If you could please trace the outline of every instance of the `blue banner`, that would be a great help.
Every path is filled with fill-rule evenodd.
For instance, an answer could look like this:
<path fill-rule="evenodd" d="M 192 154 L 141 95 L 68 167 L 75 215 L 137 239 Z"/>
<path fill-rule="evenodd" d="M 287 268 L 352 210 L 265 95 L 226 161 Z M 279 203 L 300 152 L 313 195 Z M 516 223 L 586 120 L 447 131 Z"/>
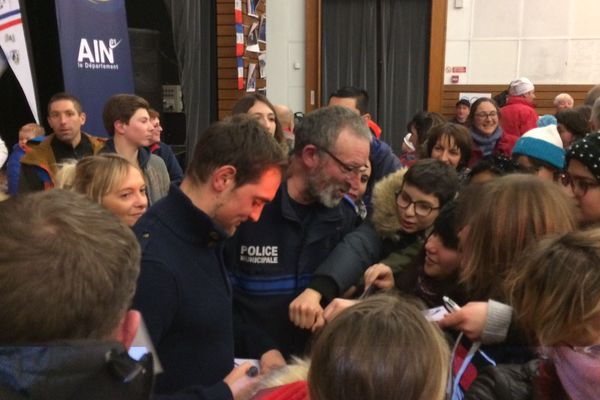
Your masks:
<path fill-rule="evenodd" d="M 95 136 L 108 136 L 102 124 L 102 112 L 104 104 L 109 97 L 118 93 L 134 93 L 134 86 L 131 57 L 124 0 L 56 0 L 56 7 L 65 91 L 71 93 L 80 98 L 83 108 L 87 115 L 87 120 L 83 130 Z"/>

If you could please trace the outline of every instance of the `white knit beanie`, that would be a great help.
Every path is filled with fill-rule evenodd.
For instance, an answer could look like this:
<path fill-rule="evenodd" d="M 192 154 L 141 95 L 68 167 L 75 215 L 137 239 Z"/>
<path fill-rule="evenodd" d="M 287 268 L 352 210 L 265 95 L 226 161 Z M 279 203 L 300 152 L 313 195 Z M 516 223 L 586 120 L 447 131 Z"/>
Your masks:
<path fill-rule="evenodd" d="M 512 81 L 510 84 L 509 94 L 513 96 L 519 96 L 524 94 L 530 91 L 534 90 L 534 86 L 529 79 L 525 77 L 522 77 Z"/>

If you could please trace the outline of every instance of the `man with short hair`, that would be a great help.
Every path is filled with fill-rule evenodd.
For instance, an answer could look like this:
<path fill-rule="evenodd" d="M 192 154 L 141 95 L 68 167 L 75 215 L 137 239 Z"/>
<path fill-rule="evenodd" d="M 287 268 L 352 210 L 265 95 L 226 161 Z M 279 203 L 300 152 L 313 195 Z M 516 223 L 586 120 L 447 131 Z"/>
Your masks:
<path fill-rule="evenodd" d="M 153 128 L 148 111 L 150 107 L 146 100 L 133 94 L 118 94 L 109 98 L 105 104 L 103 112 L 103 125 L 111 138 L 107 141 L 102 153 L 117 153 L 138 167 L 143 173 L 146 184 L 149 205 L 154 203 L 166 195 L 169 189 L 170 181 L 169 174 L 164 162 L 160 157 L 150 153 L 147 148 L 152 142 Z"/>
<path fill-rule="evenodd" d="M 372 133 L 370 149 L 370 160 L 372 172 L 364 197 L 364 201 L 369 211 L 371 210 L 371 194 L 375 183 L 385 176 L 401 168 L 402 164 L 398 158 L 393 152 L 389 145 L 384 142 L 379 140 L 381 133 L 381 128 L 373 121 L 369 112 L 368 113 L 369 99 L 368 94 L 365 90 L 354 87 L 344 87 L 339 89 L 330 95 L 328 105 L 336 105 L 346 107 L 361 116 L 368 125 Z"/>
<path fill-rule="evenodd" d="M 471 105 L 468 99 L 462 98 L 456 103 L 455 108 L 455 113 L 454 117 L 449 121 L 455 123 L 462 125 L 466 125 L 470 110 Z"/>
<path fill-rule="evenodd" d="M 274 201 L 266 206 L 261 220 L 257 223 L 243 225 L 226 246 L 226 263 L 230 270 L 234 295 L 234 313 L 238 354 L 243 357 L 257 358 L 264 351 L 273 348 L 279 349 L 285 356 L 302 353 L 309 333 L 295 327 L 290 319 L 294 320 L 298 310 L 291 303 L 300 294 L 308 296 L 326 291 L 334 282 L 312 280 L 313 274 L 318 264 L 343 237 L 357 226 L 357 216 L 351 201 L 341 201 L 352 188 L 359 190 L 361 172 L 368 161 L 371 135 L 364 121 L 348 108 L 335 106 L 319 109 L 307 114 L 295 130 L 295 144 L 287 179 L 281 186 Z M 242 332 L 255 332 L 249 336 Z"/>
<path fill-rule="evenodd" d="M 100 205 L 92 202 L 80 194 L 57 189 L 18 196 L 0 203 L 0 307 L 2 313 L 0 327 L 0 398 L 59 399 L 149 399 L 153 377 L 151 356 L 137 362 L 128 357 L 126 350 L 135 336 L 140 320 L 139 312 L 129 309 L 139 271 L 140 249 L 135 237 L 127 226 Z"/>
<path fill-rule="evenodd" d="M 501 108 L 502 118 L 502 128 L 505 135 L 511 135 L 517 139 L 528 131 L 537 127 L 537 122 L 539 117 L 536 111 L 534 102 L 535 98 L 535 87 L 528 78 L 523 77 L 512 81 L 509 87 L 509 96 L 506 105 Z"/>
<path fill-rule="evenodd" d="M 273 199 L 280 184 L 288 160 L 278 143 L 254 120 L 246 115 L 237 115 L 229 119 L 213 124 L 201 137 L 180 187 L 172 184 L 168 195 L 144 214 L 134 227 L 142 248 L 142 264 L 138 287 L 133 304 L 141 312 L 165 372 L 157 378 L 156 393 L 169 394 L 195 384 L 204 385 L 197 393 L 206 399 L 230 399 L 244 386 L 239 383 L 248 366 L 234 368 L 234 345 L 232 311 L 232 290 L 224 263 L 223 250 L 224 241 L 233 234 L 244 221 L 258 221 L 264 206 Z M 271 351 L 262 356 L 261 367 L 267 368 L 285 363 L 279 352 Z"/>
<path fill-rule="evenodd" d="M 21 168 L 18 191 L 21 193 L 26 192 L 49 189 L 54 187 L 57 170 L 57 164 L 68 159 L 80 159 L 86 156 L 97 154 L 104 146 L 104 140 L 82 132 L 81 128 L 85 123 L 86 115 L 82 110 L 81 102 L 73 95 L 66 93 L 56 93 L 50 100 L 48 104 L 48 115 L 47 120 L 53 132 L 43 141 L 24 156 L 21 160 Z"/>
<path fill-rule="evenodd" d="M 180 184 L 183 177 L 183 171 L 174 153 L 169 145 L 161 141 L 161 137 L 163 129 L 161 125 L 160 114 L 154 109 L 150 108 L 149 111 L 150 121 L 153 127 L 151 144 L 149 148 L 150 152 L 160 157 L 164 162 L 168 171 L 171 183 L 178 185 Z"/>

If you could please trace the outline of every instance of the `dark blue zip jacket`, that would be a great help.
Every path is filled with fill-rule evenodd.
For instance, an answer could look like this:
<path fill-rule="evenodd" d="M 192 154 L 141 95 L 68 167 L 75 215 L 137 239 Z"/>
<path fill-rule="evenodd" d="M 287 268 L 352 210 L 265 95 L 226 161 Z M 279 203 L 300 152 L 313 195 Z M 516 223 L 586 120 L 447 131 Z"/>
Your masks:
<path fill-rule="evenodd" d="M 196 386 L 198 398 L 215 399 L 231 399 L 231 392 L 222 380 L 233 368 L 232 294 L 222 256 L 224 234 L 205 213 L 198 209 L 178 187 L 172 184 L 169 194 L 146 212 L 133 228 L 142 248 L 141 270 L 132 307 L 141 312 L 165 372 L 157 376 L 155 392 L 163 394 L 179 393 L 187 388 Z M 204 387 L 198 390 L 197 384 Z"/>

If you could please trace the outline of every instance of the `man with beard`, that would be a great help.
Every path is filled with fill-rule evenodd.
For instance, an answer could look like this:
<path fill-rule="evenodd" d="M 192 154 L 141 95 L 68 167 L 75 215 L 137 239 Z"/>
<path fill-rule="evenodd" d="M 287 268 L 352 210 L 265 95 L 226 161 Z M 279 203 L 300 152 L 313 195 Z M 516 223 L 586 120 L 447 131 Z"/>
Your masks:
<path fill-rule="evenodd" d="M 287 179 L 281 186 L 273 202 L 265 206 L 261 219 L 256 223 L 241 225 L 236 235 L 226 244 L 226 264 L 230 270 L 234 292 L 234 327 L 236 335 L 236 354 L 241 357 L 257 358 L 268 349 L 276 348 L 286 356 L 302 353 L 309 332 L 295 327 L 291 321 L 290 302 L 306 290 L 319 294 L 336 283 L 313 278 L 314 270 L 343 237 L 355 228 L 358 221 L 351 201 L 341 201 L 350 189 L 359 189 L 361 172 L 369 159 L 370 131 L 359 115 L 344 107 L 334 106 L 316 110 L 306 115 L 302 122 L 295 130 L 295 144 Z"/>

